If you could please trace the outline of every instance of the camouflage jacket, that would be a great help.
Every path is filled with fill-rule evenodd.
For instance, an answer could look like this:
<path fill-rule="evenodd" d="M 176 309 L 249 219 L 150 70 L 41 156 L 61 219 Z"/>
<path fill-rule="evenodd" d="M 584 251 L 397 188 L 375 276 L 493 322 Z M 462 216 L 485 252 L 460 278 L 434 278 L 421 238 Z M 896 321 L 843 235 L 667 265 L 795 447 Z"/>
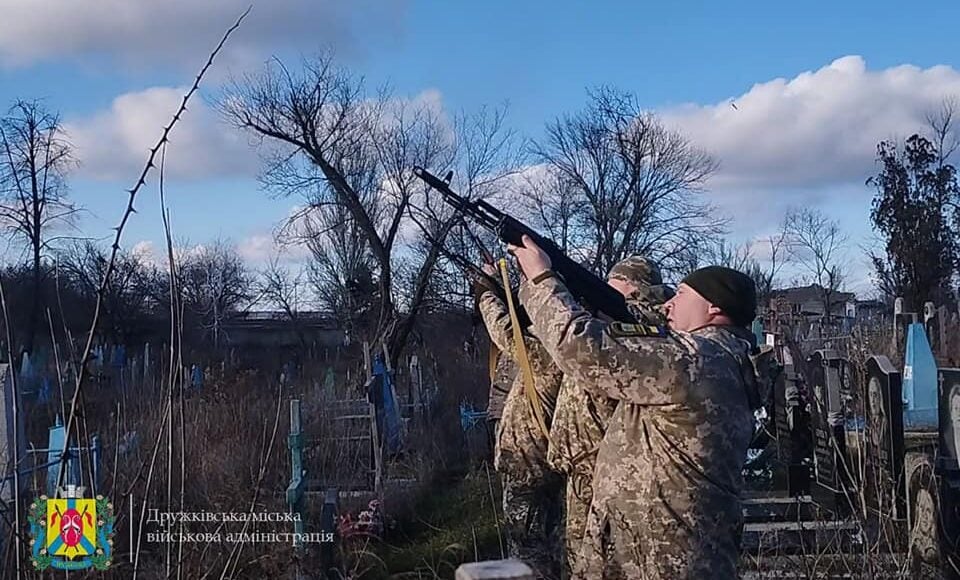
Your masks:
<path fill-rule="evenodd" d="M 750 402 L 756 385 L 749 359 L 750 344 L 725 327 L 708 327 L 689 333 L 600 321 L 584 310 L 555 276 L 522 284 L 520 298 L 533 322 L 534 330 L 562 370 L 594 395 L 621 401 L 610 421 L 596 460 L 594 494 L 576 577 L 680 578 L 685 577 L 735 578 L 742 519 L 739 497 L 742 481 L 741 472 L 755 424 Z"/>
<path fill-rule="evenodd" d="M 488 420 L 499 420 L 502 415 L 504 406 L 511 387 L 519 371 L 518 366 L 511 356 L 507 353 L 500 352 L 498 355 L 493 379 L 490 387 L 487 410 L 488 416 Z"/>
<path fill-rule="evenodd" d="M 610 419 L 619 401 L 604 396 L 600 398 L 589 392 L 569 375 L 564 375 L 561 385 L 551 430 L 548 457 L 549 464 L 556 470 L 562 473 L 592 479 L 596 454 Z M 637 318 L 647 324 L 665 324 L 666 320 L 659 308 L 651 299 L 650 292 L 631 296 L 626 303 Z"/>
<path fill-rule="evenodd" d="M 523 374 L 518 368 L 505 402 L 496 435 L 495 466 L 498 471 L 510 473 L 513 478 L 533 482 L 541 479 L 549 469 L 546 463 L 547 438 L 541 431 L 536 421 L 532 405 L 527 396 L 523 382 Z M 562 375 L 539 340 L 525 334 L 525 344 L 534 379 L 535 388 L 544 412 L 544 418 L 549 429 L 553 415 Z M 490 291 L 482 294 L 479 301 L 480 312 L 492 342 L 502 351 L 501 356 L 508 356 L 515 362 L 516 352 L 511 321 L 506 304 Z"/>

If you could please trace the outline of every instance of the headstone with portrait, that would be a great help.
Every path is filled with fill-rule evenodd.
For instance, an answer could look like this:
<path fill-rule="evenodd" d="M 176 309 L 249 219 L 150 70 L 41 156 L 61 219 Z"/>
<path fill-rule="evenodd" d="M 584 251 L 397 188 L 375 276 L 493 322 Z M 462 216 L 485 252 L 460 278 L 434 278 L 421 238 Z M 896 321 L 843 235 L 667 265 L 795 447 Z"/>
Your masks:
<path fill-rule="evenodd" d="M 867 360 L 864 390 L 862 397 L 864 414 L 865 496 L 868 511 L 873 520 L 879 523 L 879 537 L 892 539 L 903 535 L 891 533 L 897 526 L 905 526 L 906 520 L 904 461 L 904 442 L 901 375 L 886 356 L 874 355 Z"/>
<path fill-rule="evenodd" d="M 958 462 L 960 450 L 960 368 L 943 368 L 938 371 L 939 411 L 939 439 L 938 470 L 949 480 L 953 482 L 960 482 L 960 466 Z"/>
<path fill-rule="evenodd" d="M 811 425 L 814 449 L 811 494 L 824 508 L 846 514 L 850 505 L 845 491 L 853 488 L 850 482 L 851 467 L 848 459 L 845 432 L 845 409 L 842 396 L 845 381 L 848 374 L 847 362 L 835 349 L 817 350 L 806 361 L 806 380 L 811 396 Z"/>
<path fill-rule="evenodd" d="M 955 506 L 960 505 L 960 452 L 960 368 L 941 368 L 938 373 L 939 413 L 939 448 L 936 469 L 939 476 L 939 504 L 942 508 L 939 529 L 941 546 L 954 546 L 952 559 L 958 558 L 956 546 L 960 545 L 960 511 Z M 953 577 L 960 577 L 960 573 L 953 569 Z M 942 509 L 951 505 L 954 509 Z"/>

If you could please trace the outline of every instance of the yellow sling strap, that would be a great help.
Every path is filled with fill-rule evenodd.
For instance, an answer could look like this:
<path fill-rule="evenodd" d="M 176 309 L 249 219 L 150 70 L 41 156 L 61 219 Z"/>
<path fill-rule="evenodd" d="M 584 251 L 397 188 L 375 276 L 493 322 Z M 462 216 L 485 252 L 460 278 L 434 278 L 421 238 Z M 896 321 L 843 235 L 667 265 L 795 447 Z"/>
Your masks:
<path fill-rule="evenodd" d="M 512 326 L 517 358 L 521 368 L 525 392 L 532 409 L 539 428 L 544 436 L 548 437 L 548 432 L 544 418 L 544 411 L 539 397 L 536 391 L 533 374 L 531 368 L 512 296 L 510 281 L 505 259 L 500 258 L 499 264 Z"/>

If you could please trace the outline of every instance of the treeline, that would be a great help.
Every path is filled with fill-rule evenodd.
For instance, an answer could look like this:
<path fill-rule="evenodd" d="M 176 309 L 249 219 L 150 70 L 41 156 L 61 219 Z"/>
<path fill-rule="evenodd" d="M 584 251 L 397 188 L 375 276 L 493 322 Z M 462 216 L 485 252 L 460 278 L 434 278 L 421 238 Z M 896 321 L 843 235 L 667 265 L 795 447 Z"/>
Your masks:
<path fill-rule="evenodd" d="M 260 180 L 269 195 L 288 197 L 302 209 L 277 228 L 280 244 L 298 244 L 310 251 L 302 267 L 285 267 L 277 261 L 254 273 L 227 242 L 175 253 L 172 279 L 167 259 L 161 267 L 124 252 L 104 297 L 100 334 L 120 341 L 170 319 L 171 302 L 181 305 L 187 339 L 218 344 L 222 322 L 235 311 L 256 305 L 284 311 L 292 322 L 305 310 L 330 311 L 356 339 L 384 342 L 395 357 L 436 310 L 469 309 L 469 283 L 438 245 L 476 262 L 479 254 L 463 223 L 411 173 L 414 166 L 428 167 L 437 175 L 453 171 L 453 187 L 472 198 L 484 197 L 529 222 L 600 276 L 625 255 L 640 253 L 656 259 L 672 280 L 705 263 L 720 263 L 747 271 L 757 282 L 762 303 L 778 285 L 817 284 L 829 313 L 833 294 L 842 289 L 856 258 L 836 219 L 812 208 L 791 208 L 774 235 L 738 244 L 729 241 L 729 222 L 703 195 L 719 162 L 644 108 L 631 93 L 608 87 L 591 90 L 583 109 L 547 122 L 542 138 L 525 141 L 510 128 L 504 107 L 452 114 L 430 98 L 402 99 L 383 89 L 370 90 L 360 77 L 324 55 L 296 63 L 275 61 L 220 88 L 213 101 L 224 122 L 253 138 L 262 155 Z M 76 332 L 90 318 L 108 252 L 96 244 L 68 239 L 81 209 L 68 199 L 68 178 L 77 161 L 60 119 L 37 102 L 18 101 L 0 122 L 0 221 L 17 253 L 7 253 L 3 280 L 15 345 L 28 350 L 51 326 Z M 922 302 L 953 303 L 956 293 L 958 214 L 956 172 L 949 160 L 955 148 L 952 101 L 946 101 L 924 135 L 879 145 L 872 220 L 884 248 L 870 253 L 882 299 L 904 296 L 910 309 L 922 308 Z M 476 234 L 493 246 L 485 231 Z"/>

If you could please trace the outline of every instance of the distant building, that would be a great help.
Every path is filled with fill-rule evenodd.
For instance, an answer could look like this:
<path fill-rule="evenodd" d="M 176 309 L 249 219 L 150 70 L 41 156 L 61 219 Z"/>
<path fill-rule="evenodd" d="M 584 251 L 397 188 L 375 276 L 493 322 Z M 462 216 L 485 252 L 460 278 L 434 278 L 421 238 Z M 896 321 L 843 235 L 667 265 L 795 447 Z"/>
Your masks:
<path fill-rule="evenodd" d="M 891 319 L 893 312 L 893 307 L 879 300 L 872 299 L 870 300 L 857 300 L 855 306 L 855 322 L 857 325 L 870 326 L 877 326 Z"/>
<path fill-rule="evenodd" d="M 831 294 L 829 318 L 824 316 L 823 290 L 819 285 L 814 284 L 807 286 L 775 290 L 770 294 L 769 313 L 773 318 L 783 321 L 790 321 L 799 331 L 801 335 L 808 336 L 838 334 L 848 334 L 854 326 L 876 327 L 880 325 L 892 315 L 892 308 L 879 300 L 857 300 L 854 293 L 837 291 Z"/>
<path fill-rule="evenodd" d="M 822 317 L 825 313 L 825 307 L 823 297 L 823 288 L 815 283 L 808 286 L 783 289 L 771 291 L 770 306 L 771 311 L 783 316 L 791 316 L 803 318 Z M 854 293 L 835 291 L 830 298 L 830 316 L 840 318 L 855 317 L 856 305 L 856 298 Z"/>
<path fill-rule="evenodd" d="M 302 344 L 317 347 L 335 347 L 345 344 L 345 332 L 330 313 L 313 311 L 297 313 L 295 321 L 283 311 L 253 311 L 235 314 L 223 323 L 222 328 L 228 344 L 239 349 L 273 348 L 296 347 Z"/>

